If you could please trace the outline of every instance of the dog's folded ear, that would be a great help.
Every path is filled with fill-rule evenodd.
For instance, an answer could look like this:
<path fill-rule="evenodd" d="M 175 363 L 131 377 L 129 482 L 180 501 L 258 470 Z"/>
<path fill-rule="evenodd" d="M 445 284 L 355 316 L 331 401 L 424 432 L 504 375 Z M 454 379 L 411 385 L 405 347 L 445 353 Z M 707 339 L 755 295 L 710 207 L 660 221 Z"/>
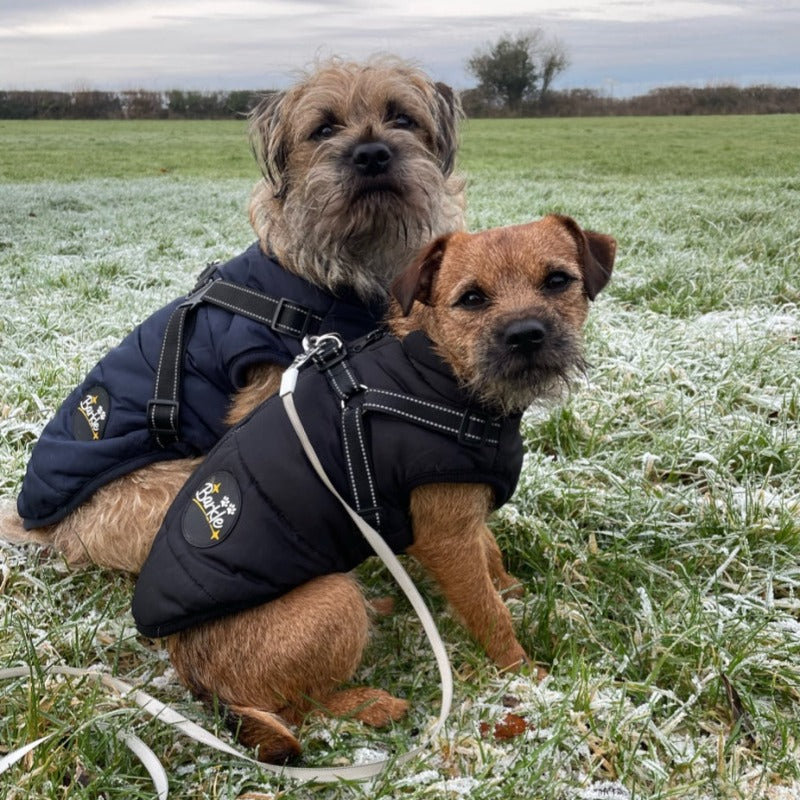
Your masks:
<path fill-rule="evenodd" d="M 570 233 L 576 242 L 582 262 L 581 266 L 587 295 L 590 300 L 594 300 L 599 292 L 605 287 L 610 279 L 616 254 L 616 239 L 606 234 L 584 230 L 570 217 L 562 215 L 553 215 Z"/>
<path fill-rule="evenodd" d="M 436 141 L 437 151 L 441 160 L 441 167 L 443 175 L 448 176 L 453 172 L 458 145 L 458 137 L 459 125 L 464 116 L 459 96 L 453 89 L 446 84 L 439 82 L 434 83 L 437 114 L 437 136 Z"/>
<path fill-rule="evenodd" d="M 288 150 L 285 117 L 283 107 L 287 92 L 274 92 L 262 98 L 250 113 L 250 140 L 252 151 L 261 170 L 275 197 L 282 197 L 286 191 L 285 174 Z"/>
<path fill-rule="evenodd" d="M 390 289 L 392 295 L 398 302 L 404 316 L 409 314 L 415 300 L 425 304 L 430 302 L 432 288 L 435 276 L 441 265 L 451 235 L 449 234 L 435 240 L 423 249 L 412 264 L 396 278 Z"/>

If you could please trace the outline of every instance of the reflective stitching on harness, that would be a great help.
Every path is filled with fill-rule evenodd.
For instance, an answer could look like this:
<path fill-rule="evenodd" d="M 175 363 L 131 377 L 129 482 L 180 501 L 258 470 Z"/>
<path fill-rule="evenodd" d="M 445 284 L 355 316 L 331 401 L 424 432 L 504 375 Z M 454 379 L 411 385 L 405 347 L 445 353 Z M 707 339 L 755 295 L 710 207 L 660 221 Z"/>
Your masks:
<path fill-rule="evenodd" d="M 356 430 L 358 437 L 362 456 L 368 481 L 372 504 L 372 508 L 376 509 L 375 516 L 376 527 L 380 529 L 380 514 L 377 510 L 378 506 L 377 499 L 372 472 L 369 462 L 364 439 L 363 426 L 363 420 L 361 414 L 356 412 Z"/>
<path fill-rule="evenodd" d="M 382 394 L 398 398 L 402 400 L 421 405 L 426 407 L 462 418 L 464 412 L 414 397 L 382 389 L 370 389 L 370 393 L 375 394 Z M 501 426 L 497 423 L 472 414 L 467 418 L 472 422 L 481 423 L 488 423 L 489 427 L 499 430 Z M 482 437 L 466 431 L 463 435 L 469 438 L 477 441 L 481 441 Z M 498 439 L 485 438 L 484 441 L 490 444 L 495 445 L 500 444 Z M 406 412 L 402 412 L 397 409 L 393 409 L 397 413 L 402 413 L 412 419 L 420 420 L 413 416 Z M 429 421 L 428 424 L 432 425 L 436 425 L 446 430 L 452 430 L 445 426 Z M 368 407 L 377 407 L 377 405 L 372 403 L 368 403 Z M 458 434 L 461 429 L 453 431 Z M 385 410 L 386 407 L 380 407 Z"/>
<path fill-rule="evenodd" d="M 218 298 L 215 298 L 213 302 L 214 304 L 234 312 L 244 315 L 246 310 L 233 303 L 228 302 Z M 253 317 L 266 324 L 271 323 L 272 319 L 255 312 L 247 311 L 248 315 Z"/>
<path fill-rule="evenodd" d="M 233 303 L 215 297 L 212 302 L 213 304 L 242 315 L 251 317 L 271 326 L 273 322 L 273 318 L 262 315 L 247 309 L 242 308 Z M 274 324 L 274 328 L 282 328 L 293 333 L 301 334 L 302 330 L 286 323 L 278 322 Z M 284 305 L 294 311 L 308 313 L 308 309 L 301 307 L 295 306 L 289 303 L 284 303 Z M 311 314 L 311 318 L 321 322 L 323 318 L 315 314 Z M 250 292 L 255 295 L 260 296 L 257 292 Z M 267 298 L 276 302 L 273 298 Z"/>
<path fill-rule="evenodd" d="M 370 389 L 370 393 L 388 395 L 406 401 L 418 404 L 462 418 L 463 412 L 449 407 L 422 400 L 416 397 L 401 394 L 387 390 L 377 389 Z M 471 414 L 468 418 L 470 421 L 480 423 L 486 421 L 481 417 Z M 463 435 L 479 441 L 482 437 L 467 432 Z M 499 430 L 500 426 L 498 423 L 488 420 L 488 425 Z M 496 444 L 497 440 L 486 439 L 488 443 Z"/>
<path fill-rule="evenodd" d="M 349 363 L 345 360 L 342 364 L 343 368 L 351 382 L 354 387 L 358 387 L 359 385 L 349 367 Z"/>
<path fill-rule="evenodd" d="M 159 385 L 161 373 L 166 347 L 166 336 L 164 336 L 162 341 L 155 381 L 156 388 Z M 151 407 L 151 429 L 155 431 L 155 406 L 154 403 Z M 161 448 L 163 446 L 157 433 L 154 434 L 157 443 Z"/>
<path fill-rule="evenodd" d="M 345 415 L 346 409 L 344 409 L 342 413 L 342 421 L 341 425 L 342 429 L 342 436 L 349 479 L 350 479 L 351 491 L 356 503 L 356 510 L 360 511 L 360 506 L 355 477 L 348 444 L 348 437 L 344 435 L 345 429 Z"/>
<path fill-rule="evenodd" d="M 184 329 L 184 321 L 189 310 L 189 307 L 185 307 L 181 315 L 181 322 L 178 333 L 177 351 L 178 355 L 183 353 Z M 172 397 L 177 401 L 181 400 L 178 396 L 178 388 L 182 365 L 182 362 L 174 374 L 173 381 Z M 176 430 L 175 422 L 174 418 L 175 414 L 175 406 L 171 406 L 170 411 L 170 424 L 173 430 Z M 181 362 L 184 360 L 181 357 Z"/>
<path fill-rule="evenodd" d="M 432 421 L 401 410 L 391 406 L 388 406 L 377 403 L 370 402 L 365 404 L 368 408 L 383 411 L 408 418 L 420 424 L 440 429 L 457 436 L 459 433 L 459 429 L 438 423 Z M 484 441 L 488 444 L 495 446 L 499 445 L 499 439 L 486 438 Z M 481 437 L 471 434 L 465 434 L 476 440 L 481 440 Z"/>
<path fill-rule="evenodd" d="M 158 387 L 160 383 L 163 364 L 166 351 L 167 337 L 165 334 L 162 340 L 158 365 L 156 373 L 155 386 Z M 152 404 L 150 414 L 150 427 L 153 432 L 154 437 L 158 446 L 163 448 L 165 446 L 156 430 L 156 404 Z M 183 329 L 184 325 L 183 320 L 188 312 L 189 306 L 179 306 L 177 310 L 181 319 L 179 326 L 178 353 L 181 352 Z M 173 388 L 172 397 L 176 399 L 177 389 L 178 373 L 177 371 L 173 381 Z M 175 407 L 170 408 L 170 423 L 175 430 L 174 420 Z M 166 326 L 169 327 L 169 320 Z M 160 398 L 153 398 L 157 400 Z"/>
<path fill-rule="evenodd" d="M 333 383 L 336 390 L 340 397 L 347 397 L 347 395 L 342 389 L 336 379 L 336 377 L 331 370 L 328 370 L 327 373 L 331 382 Z M 352 381 L 352 375 L 351 378 Z"/>
<path fill-rule="evenodd" d="M 410 395 L 406 395 L 382 389 L 369 389 L 373 393 L 378 393 L 396 397 L 403 400 L 413 402 L 437 410 L 442 411 L 461 417 L 463 412 L 444 406 L 439 405 L 428 401 L 422 400 Z"/>

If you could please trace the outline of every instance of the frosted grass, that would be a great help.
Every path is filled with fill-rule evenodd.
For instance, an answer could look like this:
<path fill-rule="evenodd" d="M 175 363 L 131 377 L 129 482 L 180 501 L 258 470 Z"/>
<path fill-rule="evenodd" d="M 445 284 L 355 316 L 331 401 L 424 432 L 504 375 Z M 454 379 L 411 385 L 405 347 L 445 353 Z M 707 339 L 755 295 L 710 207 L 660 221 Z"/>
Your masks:
<path fill-rule="evenodd" d="M 613 283 L 595 304 L 587 331 L 588 378 L 561 407 L 531 410 L 525 418 L 526 460 L 519 490 L 493 524 L 512 568 L 530 590 L 524 599 L 509 602 L 522 642 L 550 667 L 546 681 L 497 674 L 450 616 L 430 583 L 413 571 L 438 613 L 458 678 L 454 717 L 430 754 L 366 786 L 301 790 L 205 751 L 147 721 L 125 703 L 80 682 L 42 678 L 38 670 L 49 663 L 108 665 L 209 727 L 223 730 L 221 722 L 182 691 L 162 651 L 136 636 L 129 613 L 130 580 L 95 570 L 69 574 L 58 560 L 33 550 L 0 545 L 0 661 L 34 664 L 35 681 L 1 686 L 0 743 L 15 746 L 62 725 L 66 734 L 99 710 L 111 714 L 109 724 L 134 730 L 166 760 L 175 796 L 266 796 L 340 798 L 546 798 L 572 800 L 757 798 L 800 799 L 800 438 L 800 318 L 798 286 L 800 195 L 796 179 L 604 179 L 576 168 L 567 178 L 541 180 L 531 172 L 470 171 L 469 217 L 472 228 L 526 221 L 549 211 L 569 213 L 585 226 L 617 235 L 621 246 Z M 250 182 L 160 179 L 3 185 L 0 197 L 0 493 L 11 500 L 18 488 L 31 444 L 60 401 L 105 350 L 164 301 L 188 290 L 206 261 L 234 256 L 254 239 L 245 218 Z M 413 747 L 437 705 L 435 667 L 413 616 L 400 600 L 396 615 L 380 620 L 359 678 L 411 698 L 411 717 L 389 732 L 370 732 L 349 721 L 311 720 L 302 734 L 310 763 L 336 763 Z M 105 796 L 147 797 L 147 779 L 126 753 L 84 728 L 12 776 L 8 797 L 50 797 L 72 785 L 76 796 L 93 796 L 77 782 L 78 765 Z M 525 733 L 505 741 L 485 733 L 510 712 L 526 720 Z M 371 594 L 394 593 L 379 567 L 369 562 L 360 575 Z"/>

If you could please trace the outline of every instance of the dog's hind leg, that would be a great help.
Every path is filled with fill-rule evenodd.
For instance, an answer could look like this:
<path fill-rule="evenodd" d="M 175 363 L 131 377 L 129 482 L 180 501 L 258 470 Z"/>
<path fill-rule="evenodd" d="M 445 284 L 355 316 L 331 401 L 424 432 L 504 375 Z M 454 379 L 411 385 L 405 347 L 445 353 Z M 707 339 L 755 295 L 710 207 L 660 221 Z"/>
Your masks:
<path fill-rule="evenodd" d="M 298 753 L 297 740 L 286 726 L 300 724 L 307 713 L 316 712 L 351 715 L 370 724 L 384 724 L 405 712 L 405 702 L 374 689 L 342 690 L 340 686 L 351 678 L 360 662 L 368 637 L 369 622 L 365 600 L 355 581 L 347 575 L 336 574 L 319 577 L 266 604 L 194 627 L 168 638 L 170 658 L 182 681 L 198 696 L 207 700 L 214 698 L 239 717 L 238 738 L 246 745 L 259 748 L 260 759 L 280 761 Z"/>
<path fill-rule="evenodd" d="M 236 729 L 239 741 L 256 750 L 259 759 L 271 763 L 284 763 L 298 756 L 301 751 L 300 743 L 278 715 L 255 708 L 233 705 L 226 707 L 231 716 L 231 725 Z"/>
<path fill-rule="evenodd" d="M 486 527 L 483 532 L 483 544 L 490 576 L 495 587 L 503 597 L 520 598 L 524 596 L 525 591 L 524 587 L 519 580 L 505 570 L 502 553 L 491 531 Z"/>
<path fill-rule="evenodd" d="M 103 567 L 138 574 L 148 554 L 155 536 L 172 501 L 201 459 L 177 459 L 149 465 L 102 486 L 86 501 L 55 524 L 25 531 L 19 517 L 11 510 L 0 509 L 0 538 L 16 543 L 32 542 L 52 547 L 64 556 L 70 567 L 80 567 L 93 563 Z"/>

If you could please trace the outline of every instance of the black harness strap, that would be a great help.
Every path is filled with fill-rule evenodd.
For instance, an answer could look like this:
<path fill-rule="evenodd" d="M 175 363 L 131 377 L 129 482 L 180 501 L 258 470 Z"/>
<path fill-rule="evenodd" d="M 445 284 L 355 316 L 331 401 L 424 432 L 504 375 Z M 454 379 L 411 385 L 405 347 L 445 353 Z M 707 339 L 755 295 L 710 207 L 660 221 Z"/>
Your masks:
<path fill-rule="evenodd" d="M 419 399 L 415 397 L 379 389 L 365 389 L 363 403 L 364 409 L 386 413 L 410 420 L 420 425 L 454 436 L 460 443 L 475 446 L 498 446 L 501 424 L 482 413 L 470 408 L 456 408 Z"/>
<path fill-rule="evenodd" d="M 332 390 L 340 401 L 342 409 L 342 428 L 343 446 L 348 478 L 356 510 L 363 519 L 380 531 L 381 522 L 373 473 L 369 458 L 363 422 L 363 410 L 362 397 L 365 387 L 361 385 L 345 357 L 345 350 L 338 336 L 320 340 L 312 359 L 318 369 L 324 373 Z"/>
<path fill-rule="evenodd" d="M 456 438 L 461 444 L 476 447 L 486 446 L 497 447 L 500 442 L 501 423 L 483 413 L 471 408 L 456 407 L 419 399 L 413 396 L 386 390 L 368 388 L 359 382 L 346 357 L 345 347 L 334 336 L 313 353 L 312 359 L 319 370 L 324 372 L 332 389 L 341 402 L 343 447 L 349 481 L 355 508 L 359 515 L 380 532 L 381 520 L 363 420 L 365 412 L 386 413 Z"/>
<path fill-rule="evenodd" d="M 323 318 L 308 308 L 287 298 L 276 298 L 241 285 L 212 277 L 218 264 L 211 264 L 200 276 L 194 289 L 172 313 L 166 326 L 156 374 L 153 397 L 148 403 L 147 412 L 148 429 L 159 447 L 164 448 L 180 440 L 180 423 L 179 419 L 182 369 L 184 360 L 186 324 L 189 316 L 200 304 L 207 303 L 264 324 L 279 334 L 298 339 L 318 332 Z"/>

